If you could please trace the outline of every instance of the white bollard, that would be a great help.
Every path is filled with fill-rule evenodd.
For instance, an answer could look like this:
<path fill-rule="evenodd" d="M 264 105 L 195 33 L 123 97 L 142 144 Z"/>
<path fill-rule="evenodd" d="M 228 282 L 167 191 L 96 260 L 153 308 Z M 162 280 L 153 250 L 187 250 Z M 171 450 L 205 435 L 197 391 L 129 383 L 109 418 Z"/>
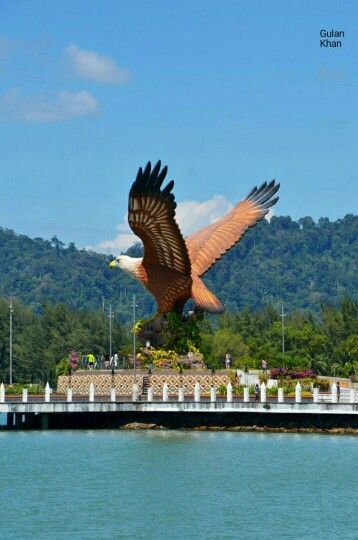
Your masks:
<path fill-rule="evenodd" d="M 278 403 L 284 403 L 284 392 L 283 388 L 278 388 Z"/>
<path fill-rule="evenodd" d="M 337 386 L 335 382 L 333 382 L 331 388 L 331 402 L 334 403 L 338 403 L 338 397 Z"/>
<path fill-rule="evenodd" d="M 116 402 L 116 388 L 112 387 L 110 391 L 110 401 L 112 402 Z"/>
<path fill-rule="evenodd" d="M 301 386 L 299 382 L 297 382 L 295 389 L 295 402 L 297 403 L 301 403 Z"/>
<path fill-rule="evenodd" d="M 263 403 L 266 403 L 267 399 L 266 394 L 266 386 L 264 382 L 262 382 L 261 387 L 260 397 L 260 401 Z"/>
<path fill-rule="evenodd" d="M 148 387 L 147 390 L 147 400 L 148 402 L 152 402 L 153 400 L 153 389 L 152 387 Z"/>
<path fill-rule="evenodd" d="M 28 390 L 27 388 L 23 388 L 22 391 L 22 401 L 23 403 L 27 403 L 28 401 Z"/>
<path fill-rule="evenodd" d="M 47 381 L 45 388 L 45 402 L 50 402 L 50 393 L 51 395 L 49 383 Z"/>
<path fill-rule="evenodd" d="M 210 392 L 210 401 L 212 402 L 216 402 L 216 389 L 215 387 L 211 387 Z"/>
<path fill-rule="evenodd" d="M 244 387 L 243 394 L 243 401 L 246 403 L 250 402 L 250 400 L 249 387 Z"/>
<path fill-rule="evenodd" d="M 0 388 L 0 403 L 5 403 L 5 387 L 3 383 L 1 383 Z"/>
<path fill-rule="evenodd" d="M 314 387 L 313 390 L 313 403 L 318 403 L 319 401 L 319 389 L 318 387 Z"/>
<path fill-rule="evenodd" d="M 73 391 L 71 387 L 68 387 L 67 390 L 67 402 L 72 402 L 73 396 Z"/>
<path fill-rule="evenodd" d="M 355 390 L 356 389 L 352 388 L 350 390 L 350 403 L 353 404 L 354 404 L 356 400 L 355 399 Z"/>
<path fill-rule="evenodd" d="M 166 381 L 163 386 L 163 401 L 166 402 L 169 400 L 169 387 Z"/>
<path fill-rule="evenodd" d="M 178 392 L 178 401 L 180 402 L 184 402 L 185 396 L 185 392 L 184 387 L 179 387 Z"/>
<path fill-rule="evenodd" d="M 94 402 L 95 398 L 95 388 L 93 383 L 91 381 L 89 388 L 89 400 L 90 402 Z"/>
<path fill-rule="evenodd" d="M 200 392 L 201 390 L 199 382 L 196 382 L 194 389 L 194 401 L 196 402 L 200 402 Z"/>
<path fill-rule="evenodd" d="M 132 389 L 132 401 L 137 402 L 135 401 L 139 401 L 139 388 L 138 384 L 133 384 Z"/>
<path fill-rule="evenodd" d="M 233 401 L 233 391 L 231 382 L 230 381 L 227 385 L 227 402 L 230 403 Z"/>

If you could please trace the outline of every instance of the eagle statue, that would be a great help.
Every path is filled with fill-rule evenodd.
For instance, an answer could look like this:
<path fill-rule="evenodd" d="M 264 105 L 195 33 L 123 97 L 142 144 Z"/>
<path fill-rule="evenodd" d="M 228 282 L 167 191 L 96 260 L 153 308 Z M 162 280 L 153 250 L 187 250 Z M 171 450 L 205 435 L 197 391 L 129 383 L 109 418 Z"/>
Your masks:
<path fill-rule="evenodd" d="M 173 179 L 162 189 L 162 185 L 167 174 L 167 166 L 161 168 L 161 161 L 152 168 L 150 161 L 144 169 L 140 168 L 129 194 L 128 219 L 131 229 L 142 241 L 144 248 L 144 258 L 133 258 L 122 254 L 109 263 L 110 268 L 119 267 L 141 282 L 156 299 L 158 317 L 174 311 L 181 314 L 187 300 L 192 298 L 198 309 L 212 313 L 221 313 L 225 310 L 222 302 L 207 288 L 201 278 L 223 255 L 239 241 L 247 229 L 253 226 L 264 217 L 279 198 L 273 198 L 280 186 L 273 179 L 270 183 L 264 182 L 259 188 L 254 187 L 249 194 L 221 219 L 189 236 L 184 238 L 175 219 L 176 202 L 172 191 L 174 184 Z"/>

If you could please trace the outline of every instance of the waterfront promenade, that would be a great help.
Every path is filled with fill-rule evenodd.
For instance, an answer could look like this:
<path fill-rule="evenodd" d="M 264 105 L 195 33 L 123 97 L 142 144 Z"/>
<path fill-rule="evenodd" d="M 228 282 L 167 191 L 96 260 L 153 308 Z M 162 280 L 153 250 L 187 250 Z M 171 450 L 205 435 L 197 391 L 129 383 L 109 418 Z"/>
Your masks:
<path fill-rule="evenodd" d="M 174 428 L 223 427 L 260 427 L 290 429 L 308 428 L 319 429 L 349 428 L 358 430 L 358 402 L 356 389 L 349 391 L 338 401 L 335 393 L 321 395 L 315 392 L 312 398 L 301 398 L 300 388 L 296 389 L 295 397 L 286 399 L 280 393 L 279 398 L 267 398 L 262 387 L 260 399 L 256 402 L 246 391 L 243 398 L 232 397 L 230 386 L 226 397 L 217 397 L 214 391 L 211 396 L 201 396 L 198 390 L 193 395 L 185 396 L 180 392 L 177 398 L 169 396 L 164 386 L 162 396 L 142 395 L 136 394 L 136 387 L 132 396 L 120 396 L 113 390 L 110 396 L 96 396 L 92 386 L 88 396 L 72 395 L 72 390 L 68 389 L 67 395 L 52 395 L 48 386 L 44 396 L 28 397 L 26 390 L 21 397 L 7 396 L 1 395 L 0 412 L 2 429 L 113 428 L 136 424 Z"/>

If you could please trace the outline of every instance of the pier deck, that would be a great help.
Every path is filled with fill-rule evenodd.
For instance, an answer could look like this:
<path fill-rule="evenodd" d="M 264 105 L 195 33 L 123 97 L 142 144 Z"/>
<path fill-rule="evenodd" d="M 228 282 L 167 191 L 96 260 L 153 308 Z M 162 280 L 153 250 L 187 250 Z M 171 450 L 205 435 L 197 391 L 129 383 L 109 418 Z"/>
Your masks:
<path fill-rule="evenodd" d="M 72 402 L 56 399 L 46 402 L 35 398 L 26 403 L 10 399 L 0 405 L 1 429 L 35 429 L 112 428 L 121 427 L 134 422 L 173 428 L 190 428 L 204 426 L 220 426 L 225 427 L 254 426 L 288 428 L 313 428 L 320 429 L 345 428 L 358 429 L 358 403 L 331 403 L 325 402 L 313 403 L 309 400 L 298 403 L 293 401 L 281 403 L 275 401 L 259 402 L 236 400 L 232 402 L 203 400 L 199 402 L 188 400 L 183 402 L 173 401 L 144 401 L 118 400 L 114 402 L 99 398 L 92 402 L 82 398 L 75 398 Z"/>

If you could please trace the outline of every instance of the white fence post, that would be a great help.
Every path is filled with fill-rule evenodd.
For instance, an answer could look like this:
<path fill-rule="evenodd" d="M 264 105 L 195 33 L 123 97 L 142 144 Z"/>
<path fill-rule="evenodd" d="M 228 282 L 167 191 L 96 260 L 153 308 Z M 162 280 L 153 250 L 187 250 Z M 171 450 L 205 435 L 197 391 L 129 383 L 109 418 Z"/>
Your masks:
<path fill-rule="evenodd" d="M 45 402 L 50 402 L 50 387 L 48 382 L 47 381 L 45 388 Z"/>
<path fill-rule="evenodd" d="M 89 400 L 90 402 L 94 402 L 95 398 L 95 388 L 93 383 L 91 381 L 89 388 Z"/>
<path fill-rule="evenodd" d="M 178 401 L 180 402 L 184 402 L 185 394 L 184 387 L 179 387 L 178 392 Z"/>
<path fill-rule="evenodd" d="M 350 403 L 353 404 L 355 403 L 355 390 L 356 389 L 352 388 L 350 390 Z"/>
<path fill-rule="evenodd" d="M 210 401 L 212 402 L 216 402 L 216 388 L 212 386 L 210 390 Z"/>
<path fill-rule="evenodd" d="M 247 403 L 250 401 L 249 388 L 250 387 L 244 387 L 243 393 L 244 391 L 243 398 L 244 402 Z"/>
<path fill-rule="evenodd" d="M 23 403 L 27 403 L 28 401 L 28 390 L 27 388 L 23 388 L 22 391 L 22 401 Z"/>
<path fill-rule="evenodd" d="M 165 382 L 163 386 L 163 401 L 165 402 L 169 400 L 169 388 L 167 382 Z"/>
<path fill-rule="evenodd" d="M 278 403 L 284 403 L 284 392 L 283 388 L 279 387 L 281 388 L 278 388 Z"/>
<path fill-rule="evenodd" d="M 231 382 L 229 380 L 229 383 L 227 385 L 227 401 L 228 403 L 233 401 L 233 391 Z"/>
<path fill-rule="evenodd" d="M 194 401 L 196 402 L 200 402 L 200 392 L 201 390 L 199 382 L 197 381 L 194 388 Z"/>
<path fill-rule="evenodd" d="M 338 401 L 338 395 L 337 386 L 335 382 L 333 382 L 331 386 L 331 402 L 333 403 L 337 403 Z"/>
<path fill-rule="evenodd" d="M 138 384 L 133 384 L 132 389 L 132 401 L 139 401 L 139 388 Z"/>
<path fill-rule="evenodd" d="M 266 386 L 264 382 L 262 382 L 261 386 L 260 399 L 262 403 L 266 403 L 267 399 L 266 394 Z"/>
<path fill-rule="evenodd" d="M 5 387 L 3 383 L 1 383 L 0 388 L 0 403 L 5 403 Z"/>
<path fill-rule="evenodd" d="M 110 390 L 110 401 L 112 402 L 116 402 L 116 388 L 114 387 L 113 386 Z"/>
<path fill-rule="evenodd" d="M 67 390 L 67 402 L 72 402 L 73 396 L 73 392 L 72 387 L 68 387 Z"/>
<path fill-rule="evenodd" d="M 153 389 L 152 387 L 148 387 L 147 390 L 147 400 L 148 402 L 152 402 L 153 400 Z"/>
<path fill-rule="evenodd" d="M 301 386 L 299 382 L 297 382 L 295 389 L 295 402 L 297 403 L 301 403 Z"/>
<path fill-rule="evenodd" d="M 318 387 L 314 387 L 313 390 L 313 403 L 318 403 L 319 401 L 319 389 Z"/>

